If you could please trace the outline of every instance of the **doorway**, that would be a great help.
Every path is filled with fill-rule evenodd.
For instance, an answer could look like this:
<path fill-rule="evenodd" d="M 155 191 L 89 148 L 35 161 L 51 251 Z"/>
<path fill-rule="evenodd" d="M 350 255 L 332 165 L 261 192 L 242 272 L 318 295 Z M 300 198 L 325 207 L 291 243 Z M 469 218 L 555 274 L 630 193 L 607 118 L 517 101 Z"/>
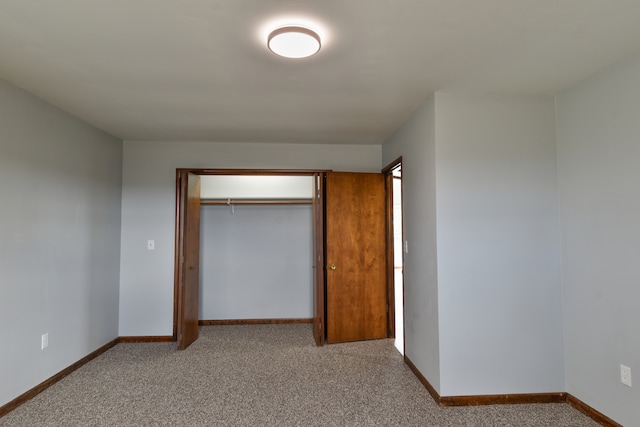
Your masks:
<path fill-rule="evenodd" d="M 386 226 L 387 238 L 387 279 L 389 283 L 389 291 L 390 311 L 389 322 L 390 336 L 395 337 L 394 344 L 400 353 L 404 355 L 404 255 L 405 251 L 403 225 L 402 158 L 398 158 L 384 169 L 386 194 L 387 222 Z"/>

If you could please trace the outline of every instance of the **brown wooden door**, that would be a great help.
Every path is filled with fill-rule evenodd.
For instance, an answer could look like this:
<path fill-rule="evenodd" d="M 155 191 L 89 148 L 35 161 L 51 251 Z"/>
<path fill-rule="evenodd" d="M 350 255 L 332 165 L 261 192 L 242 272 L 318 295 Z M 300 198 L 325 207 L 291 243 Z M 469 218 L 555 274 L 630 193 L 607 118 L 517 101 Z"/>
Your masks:
<path fill-rule="evenodd" d="M 327 312 L 326 316 L 327 342 L 332 343 L 387 338 L 387 307 L 384 178 L 382 174 L 343 173 L 327 173 L 325 202 L 326 208 L 326 299 Z"/>
<path fill-rule="evenodd" d="M 314 303 L 313 332 L 316 345 L 321 346 L 325 343 L 325 269 L 324 258 L 324 208 L 324 173 L 318 173 L 314 175 L 315 185 L 313 204 L 313 231 L 314 235 L 313 246 L 314 290 Z"/>
<path fill-rule="evenodd" d="M 198 338 L 199 272 L 200 207 L 200 177 L 192 173 L 183 172 L 180 180 L 181 192 L 180 214 L 184 223 L 181 229 L 185 231 L 182 235 L 178 291 L 177 336 L 179 349 L 185 349 Z"/>

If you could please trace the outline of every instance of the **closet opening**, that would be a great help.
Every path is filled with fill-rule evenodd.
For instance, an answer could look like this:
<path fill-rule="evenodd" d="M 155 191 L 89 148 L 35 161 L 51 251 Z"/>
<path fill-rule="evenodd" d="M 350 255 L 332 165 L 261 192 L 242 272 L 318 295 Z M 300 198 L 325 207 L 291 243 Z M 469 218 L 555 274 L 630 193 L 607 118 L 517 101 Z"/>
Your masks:
<path fill-rule="evenodd" d="M 312 228 L 314 184 L 314 176 L 271 176 L 216 175 L 201 177 L 200 249 L 199 325 L 262 323 L 311 323 L 313 316 L 313 232 Z"/>
<path fill-rule="evenodd" d="M 185 348 L 198 337 L 198 325 L 215 324 L 271 323 L 314 323 L 314 335 L 318 344 L 323 345 L 324 299 L 324 270 L 322 212 L 323 193 L 322 182 L 323 171 L 308 171 L 201 169 L 178 169 L 176 175 L 176 252 L 174 299 L 174 337 L 178 342 L 178 348 Z"/>

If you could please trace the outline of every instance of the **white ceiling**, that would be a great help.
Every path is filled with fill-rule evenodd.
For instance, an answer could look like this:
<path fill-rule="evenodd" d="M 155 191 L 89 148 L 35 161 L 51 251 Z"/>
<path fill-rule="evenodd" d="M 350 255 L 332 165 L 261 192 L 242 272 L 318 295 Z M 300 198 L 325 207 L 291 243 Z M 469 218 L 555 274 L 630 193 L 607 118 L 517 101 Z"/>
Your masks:
<path fill-rule="evenodd" d="M 159 140 L 269 141 L 274 142 L 380 144 L 397 129 L 432 92 L 442 90 L 512 93 L 552 94 L 640 50 L 640 0 L 43 0 L 0 0 L 0 77 L 122 139 Z M 266 47 L 266 25 L 291 23 L 295 15 L 311 22 L 323 37 L 323 48 L 317 56 L 304 60 L 287 60 L 271 54 Z"/>

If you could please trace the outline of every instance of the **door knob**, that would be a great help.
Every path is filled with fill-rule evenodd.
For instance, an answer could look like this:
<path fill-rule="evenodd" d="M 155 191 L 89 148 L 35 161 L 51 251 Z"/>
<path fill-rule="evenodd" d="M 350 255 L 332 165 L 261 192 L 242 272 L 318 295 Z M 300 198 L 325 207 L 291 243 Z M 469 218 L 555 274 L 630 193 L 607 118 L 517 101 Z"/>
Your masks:
<path fill-rule="evenodd" d="M 330 264 L 329 269 L 333 270 L 337 269 L 336 268 L 335 264 Z"/>

